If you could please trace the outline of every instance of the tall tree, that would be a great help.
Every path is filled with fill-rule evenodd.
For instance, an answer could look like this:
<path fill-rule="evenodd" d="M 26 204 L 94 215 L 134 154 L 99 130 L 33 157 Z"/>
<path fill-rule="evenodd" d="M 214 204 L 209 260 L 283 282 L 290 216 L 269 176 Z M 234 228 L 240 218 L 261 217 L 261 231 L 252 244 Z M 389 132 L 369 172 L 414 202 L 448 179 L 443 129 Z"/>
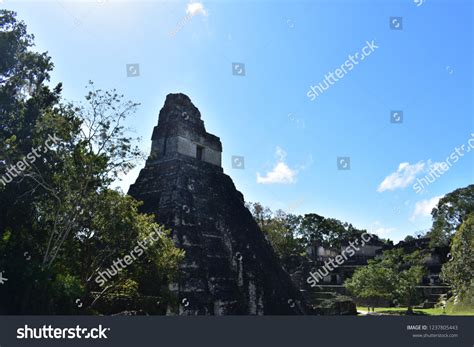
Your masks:
<path fill-rule="evenodd" d="M 0 268 L 8 279 L 7 285 L 1 285 L 0 312 L 11 314 L 37 313 L 50 314 L 85 312 L 96 313 L 112 313 L 114 304 L 100 306 L 97 301 L 108 295 L 135 294 L 160 298 L 155 300 L 164 303 L 170 298 L 166 288 L 172 280 L 183 253 L 176 248 L 166 232 L 116 276 L 111 276 L 103 286 L 97 280 L 98 274 L 111 266 L 114 260 L 123 258 L 161 226 L 153 222 L 154 217 L 138 213 L 139 203 L 119 192 L 110 189 L 111 183 L 134 166 L 141 155 L 123 125 L 124 119 L 133 114 L 138 104 L 122 100 L 122 96 L 114 91 L 95 90 L 92 84 L 83 104 L 66 104 L 61 101 L 61 84 L 51 89 L 46 84 L 53 66 L 47 54 L 32 52 L 33 36 L 27 34 L 26 25 L 16 19 L 15 13 L 3 9 L 0 13 L 0 123 L 0 177 L 6 178 L 0 183 Z M 166 308 L 154 304 L 151 308 L 136 301 L 127 307 L 162 314 Z"/>
<path fill-rule="evenodd" d="M 450 283 L 459 302 L 470 302 L 470 305 L 474 305 L 474 290 L 472 289 L 474 286 L 474 213 L 471 213 L 462 224 L 454 236 L 451 247 L 449 261 L 443 265 L 442 272 L 443 279 Z"/>
<path fill-rule="evenodd" d="M 469 185 L 468 187 L 457 189 L 441 198 L 437 206 L 432 210 L 433 224 L 431 231 L 428 234 L 431 239 L 432 245 L 439 246 L 449 246 L 451 238 L 465 220 L 469 214 L 474 213 L 474 185 Z"/>

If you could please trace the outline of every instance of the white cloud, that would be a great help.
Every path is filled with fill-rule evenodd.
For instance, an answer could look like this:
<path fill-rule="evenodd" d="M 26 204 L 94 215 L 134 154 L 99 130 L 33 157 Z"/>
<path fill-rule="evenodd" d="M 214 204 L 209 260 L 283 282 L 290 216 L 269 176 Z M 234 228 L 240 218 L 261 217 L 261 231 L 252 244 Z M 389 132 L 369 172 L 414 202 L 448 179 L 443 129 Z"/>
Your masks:
<path fill-rule="evenodd" d="M 387 190 L 395 190 L 395 189 L 408 187 L 415 179 L 417 174 L 423 171 L 425 167 L 425 163 L 421 162 L 411 165 L 408 163 L 400 163 L 397 170 L 386 177 L 382 182 L 377 189 L 379 193 L 383 192 Z"/>
<path fill-rule="evenodd" d="M 257 173 L 257 183 L 266 184 L 276 184 L 274 183 L 288 184 L 295 183 L 298 172 L 297 170 L 292 170 L 284 161 L 286 157 L 287 153 L 281 148 L 277 146 L 275 153 L 278 159 L 276 164 L 272 171 L 268 172 L 265 176 L 261 176 L 260 173 Z"/>
<path fill-rule="evenodd" d="M 397 170 L 385 178 L 379 186 L 377 190 L 379 192 L 383 192 L 387 190 L 392 191 L 399 188 L 405 188 L 411 184 L 415 179 L 418 174 L 423 171 L 425 167 L 425 163 L 421 161 L 419 163 L 411 165 L 408 162 L 400 163 Z"/>
<path fill-rule="evenodd" d="M 418 218 L 419 217 L 426 217 L 431 215 L 431 212 L 433 208 L 437 205 L 439 201 L 443 196 L 435 196 L 433 198 L 416 202 L 414 211 L 410 219 L 412 221 Z"/>
<path fill-rule="evenodd" d="M 260 173 L 257 173 L 257 183 L 265 184 L 284 183 L 282 184 L 296 183 L 296 178 L 297 172 L 291 169 L 283 162 L 278 162 L 272 171 L 267 173 L 266 176 L 261 176 Z"/>
<path fill-rule="evenodd" d="M 207 15 L 207 11 L 204 9 L 204 5 L 202 3 L 198 2 L 192 2 L 187 5 L 186 13 L 189 15 L 194 16 L 200 13 L 206 16 Z"/>
<path fill-rule="evenodd" d="M 424 173 L 428 173 L 432 170 L 436 171 L 437 170 L 442 172 L 446 171 L 447 164 L 444 162 L 434 162 L 430 159 L 426 161 L 421 161 L 417 163 L 412 165 L 407 162 L 400 163 L 397 170 L 385 178 L 379 186 L 377 190 L 379 192 L 383 192 L 388 190 L 393 191 L 399 189 L 405 188 L 413 183 L 417 176 Z"/>

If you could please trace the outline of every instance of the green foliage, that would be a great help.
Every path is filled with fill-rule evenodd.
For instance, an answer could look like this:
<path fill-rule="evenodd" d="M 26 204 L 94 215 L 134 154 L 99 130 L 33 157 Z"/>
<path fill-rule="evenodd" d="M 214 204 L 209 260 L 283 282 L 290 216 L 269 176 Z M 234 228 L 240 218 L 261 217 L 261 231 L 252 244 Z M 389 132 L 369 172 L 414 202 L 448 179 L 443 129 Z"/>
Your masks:
<path fill-rule="evenodd" d="M 183 253 L 174 246 L 168 231 L 141 256 L 102 287 L 95 281 L 98 272 L 110 267 L 115 259 L 123 257 L 148 235 L 161 227 L 154 222 L 154 216 L 139 214 L 140 203 L 120 192 L 110 189 L 110 184 L 122 174 L 134 167 L 142 155 L 133 144 L 136 139 L 128 137 L 122 122 L 135 111 L 137 104 L 126 101 L 114 91 L 95 90 L 91 83 L 84 104 L 65 104 L 61 102 L 61 84 L 51 90 L 45 83 L 53 66 L 48 55 L 29 51 L 33 44 L 33 36 L 27 34 L 25 23 L 17 21 L 15 13 L 3 9 L 0 13 L 0 45 L 2 57 L 0 67 L 0 176 L 4 175 L 9 167 L 24 159 L 33 149 L 44 145 L 50 136 L 55 136 L 59 141 L 34 160 L 7 185 L 0 185 L 0 266 L 9 280 L 0 290 L 0 314 L 57 314 L 114 312 L 110 306 L 99 305 L 101 298 L 110 292 L 136 296 L 143 295 L 171 301 L 167 288 L 176 272 Z M 148 307 L 143 307 L 136 299 L 127 308 L 147 311 Z M 77 300 L 81 300 L 82 306 L 78 307 Z"/>
<path fill-rule="evenodd" d="M 394 300 L 394 272 L 390 269 L 385 267 L 379 263 L 373 263 L 368 266 L 358 269 L 351 278 L 345 284 L 346 288 L 360 298 L 372 303 L 372 307 L 379 300 Z"/>
<path fill-rule="evenodd" d="M 257 203 L 251 203 L 247 205 L 261 229 L 271 244 L 275 252 L 279 257 L 285 267 L 288 267 L 292 256 L 297 256 L 303 254 L 305 250 L 304 247 L 303 240 L 297 237 L 297 232 L 300 221 L 300 217 L 291 214 L 287 214 L 280 210 L 274 213 L 268 208 L 263 208 L 261 204 Z"/>
<path fill-rule="evenodd" d="M 357 297 L 366 301 L 373 307 L 379 304 L 381 300 L 396 301 L 401 304 L 406 304 L 409 308 L 413 306 L 419 298 L 416 286 L 420 284 L 425 270 L 421 264 L 422 260 L 418 251 L 410 254 L 404 254 L 403 249 L 395 249 L 384 252 L 382 258 L 369 261 L 368 266 L 357 269 L 352 277 L 345 282 L 345 287 Z"/>
<path fill-rule="evenodd" d="M 34 36 L 27 33 L 27 29 L 25 24 L 16 20 L 16 13 L 5 10 L 0 10 L 0 50 L 1 54 L 0 65 L 0 85 L 4 88 L 3 92 L 14 94 L 25 94 L 39 88 L 45 80 L 49 80 L 49 73 L 52 69 L 53 65 L 46 53 L 39 53 L 30 51 L 29 48 L 33 46 Z"/>
<path fill-rule="evenodd" d="M 318 241 L 323 246 L 329 248 L 338 248 L 341 246 L 341 242 L 360 237 L 366 230 L 359 230 L 353 227 L 352 224 L 342 222 L 333 218 L 326 218 L 317 214 L 312 213 L 310 214 L 306 214 L 302 219 L 301 226 L 299 233 L 304 239 L 307 245 L 311 245 Z"/>
<path fill-rule="evenodd" d="M 433 246 L 448 246 L 452 236 L 471 213 L 474 213 L 474 185 L 470 185 L 466 187 L 458 189 L 444 196 L 438 203 L 437 207 L 433 209 L 432 213 L 433 221 L 433 225 L 429 235 Z"/>
<path fill-rule="evenodd" d="M 327 218 L 313 213 L 302 216 L 298 215 L 288 214 L 281 210 L 274 212 L 258 203 L 248 203 L 247 206 L 251 212 L 255 220 L 272 245 L 275 251 L 284 261 L 293 256 L 305 256 L 307 248 L 316 244 L 322 245 L 327 248 L 338 249 L 346 241 L 360 238 L 362 234 L 367 231 L 357 229 L 348 223 L 344 223 L 334 218 Z"/>
<path fill-rule="evenodd" d="M 472 301 L 473 294 L 474 278 L 474 213 L 471 213 L 462 224 L 454 236 L 452 241 L 450 253 L 451 253 L 450 260 L 443 265 L 442 272 L 443 279 L 450 283 L 456 296 L 459 301 Z"/>
<path fill-rule="evenodd" d="M 117 288 L 117 293 L 118 293 L 125 296 L 130 298 L 134 298 L 139 296 L 139 284 L 135 281 L 129 278 L 122 282 L 120 286 L 120 287 Z"/>

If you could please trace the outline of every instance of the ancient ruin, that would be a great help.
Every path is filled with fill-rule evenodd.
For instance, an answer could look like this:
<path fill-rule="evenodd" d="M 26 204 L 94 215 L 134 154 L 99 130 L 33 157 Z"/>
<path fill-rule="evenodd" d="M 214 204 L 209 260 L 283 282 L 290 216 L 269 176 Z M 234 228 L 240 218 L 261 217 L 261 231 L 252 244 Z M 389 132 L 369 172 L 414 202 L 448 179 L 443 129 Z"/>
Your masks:
<path fill-rule="evenodd" d="M 169 288 L 178 298 L 179 307 L 169 307 L 168 314 L 197 315 L 284 315 L 307 314 L 312 312 L 304 302 L 300 293 L 293 285 L 289 276 L 282 268 L 273 250 L 244 204 L 244 197 L 235 187 L 231 178 L 223 172 L 221 165 L 222 144 L 219 138 L 206 132 L 200 112 L 192 103 L 188 96 L 181 94 L 169 94 L 159 115 L 159 121 L 153 132 L 151 153 L 135 184 L 131 186 L 129 194 L 144 203 L 142 212 L 155 214 L 158 222 L 172 230 L 172 236 L 177 246 L 186 251 L 185 262 L 181 265 L 179 280 Z"/>

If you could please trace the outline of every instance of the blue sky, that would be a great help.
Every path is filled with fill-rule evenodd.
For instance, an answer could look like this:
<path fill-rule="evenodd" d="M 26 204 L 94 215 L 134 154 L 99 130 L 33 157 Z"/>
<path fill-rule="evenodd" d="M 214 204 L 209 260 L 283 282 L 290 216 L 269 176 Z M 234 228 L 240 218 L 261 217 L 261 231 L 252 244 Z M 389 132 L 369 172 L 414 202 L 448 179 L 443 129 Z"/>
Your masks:
<path fill-rule="evenodd" d="M 150 149 L 150 136 L 167 93 L 182 92 L 189 95 L 201 112 L 208 131 L 220 137 L 223 143 L 223 166 L 248 201 L 258 201 L 274 209 L 280 208 L 295 213 L 312 212 L 350 222 L 394 241 L 431 226 L 429 211 L 441 195 L 474 182 L 474 154 L 466 149 L 474 131 L 473 82 L 474 4 L 470 0 L 336 1 L 221 1 L 217 2 L 157 1 L 1 1 L 3 7 L 15 10 L 35 35 L 38 50 L 50 52 L 55 65 L 51 83 L 63 82 L 65 99 L 78 100 L 83 98 L 87 81 L 92 80 L 102 89 L 115 88 L 141 105 L 136 115 L 129 123 L 143 139 L 141 148 Z M 361 51 L 369 41 L 378 47 L 313 101 L 307 96 L 310 86 L 315 86 L 349 59 L 349 55 Z M 455 163 L 449 162 L 446 170 L 420 193 L 415 192 L 412 185 L 440 166 L 461 144 L 466 147 Z M 232 169 L 232 155 L 245 156 L 245 169 Z M 126 191 L 138 174 L 137 168 L 119 184 Z M 233 76 L 232 63 L 245 63 L 245 76 Z M 337 170 L 338 157 L 350 157 L 350 170 Z M 139 76 L 127 77 L 126 64 L 139 64 Z M 403 123 L 390 123 L 391 111 L 403 111 Z M 390 17 L 403 17 L 397 20 L 399 30 L 390 29 Z"/>

